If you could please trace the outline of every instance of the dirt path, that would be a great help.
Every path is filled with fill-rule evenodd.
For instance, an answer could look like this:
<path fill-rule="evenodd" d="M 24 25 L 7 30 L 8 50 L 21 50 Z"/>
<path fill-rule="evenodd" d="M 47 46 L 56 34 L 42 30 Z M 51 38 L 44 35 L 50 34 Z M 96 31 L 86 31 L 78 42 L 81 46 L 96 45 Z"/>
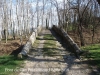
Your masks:
<path fill-rule="evenodd" d="M 47 56 L 45 55 L 44 57 L 43 52 L 44 42 L 48 40 L 47 39 L 43 39 L 43 38 L 46 34 L 50 34 L 52 33 L 48 30 L 43 30 L 41 36 L 40 34 L 38 41 L 39 39 L 38 48 L 32 48 L 32 50 L 27 60 L 25 60 L 24 64 L 24 68 L 22 70 L 19 74 L 20 75 L 95 75 L 92 71 L 87 65 L 88 64 L 83 63 L 79 60 L 74 57 L 74 55 L 70 54 L 62 45 L 61 39 L 55 35 L 56 34 L 52 32 L 53 34 L 56 38 L 55 40 L 51 39 L 49 40 L 52 40 L 56 42 L 57 43 L 55 43 L 57 47 L 56 51 L 57 49 L 57 54 L 56 54 L 53 56 Z"/>

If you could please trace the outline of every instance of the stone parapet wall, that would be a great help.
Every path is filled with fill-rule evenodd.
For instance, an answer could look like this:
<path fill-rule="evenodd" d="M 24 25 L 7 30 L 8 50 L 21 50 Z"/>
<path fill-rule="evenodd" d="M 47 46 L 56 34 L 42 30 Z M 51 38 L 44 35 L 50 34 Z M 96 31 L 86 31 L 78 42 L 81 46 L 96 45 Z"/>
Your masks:
<path fill-rule="evenodd" d="M 20 55 L 27 55 L 29 52 L 32 46 L 36 39 L 36 38 L 41 31 L 42 30 L 42 26 L 38 26 L 37 29 L 34 30 L 31 35 L 29 39 L 25 45 L 24 46 L 22 50 L 19 54 Z"/>
<path fill-rule="evenodd" d="M 59 28 L 58 27 L 54 25 L 52 28 L 58 35 L 60 35 L 66 44 L 66 46 L 70 52 L 74 53 L 76 57 L 80 58 L 79 57 L 81 52 L 82 52 L 78 46 L 73 40 L 63 29 Z"/>

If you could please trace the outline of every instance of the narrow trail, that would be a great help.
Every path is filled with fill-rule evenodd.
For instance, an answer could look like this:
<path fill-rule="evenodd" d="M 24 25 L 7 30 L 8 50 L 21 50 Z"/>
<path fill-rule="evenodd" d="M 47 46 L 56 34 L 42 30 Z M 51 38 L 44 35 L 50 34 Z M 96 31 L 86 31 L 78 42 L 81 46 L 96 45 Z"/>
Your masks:
<path fill-rule="evenodd" d="M 35 49 L 33 45 L 33 49 L 32 47 L 31 51 L 28 56 L 30 56 L 26 59 L 28 60 L 25 60 L 23 66 L 24 64 L 24 68 L 22 69 L 26 69 L 22 71 L 18 74 L 21 75 L 95 75 L 92 71 L 88 66 L 87 64 L 83 63 L 79 60 L 75 58 L 75 56 L 68 52 L 64 46 L 63 45 L 61 38 L 56 35 L 53 31 L 45 30 L 44 29 L 41 33 L 41 35 L 39 35 L 39 39 L 35 40 L 37 41 L 37 40 L 39 41 L 37 49 L 36 47 Z M 53 44 L 56 44 L 56 54 L 55 54 L 52 56 L 44 55 L 43 51 L 45 43 L 48 40 L 50 40 L 56 42 Z M 44 39 L 44 36 L 48 34 L 52 35 L 51 34 L 54 36 L 54 39 L 48 39 Z"/>

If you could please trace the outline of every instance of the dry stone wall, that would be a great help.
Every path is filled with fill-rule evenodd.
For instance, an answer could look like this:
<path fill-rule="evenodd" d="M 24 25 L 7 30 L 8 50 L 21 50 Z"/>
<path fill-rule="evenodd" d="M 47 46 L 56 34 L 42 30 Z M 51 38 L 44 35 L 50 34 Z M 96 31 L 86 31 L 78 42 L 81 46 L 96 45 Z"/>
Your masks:
<path fill-rule="evenodd" d="M 24 46 L 22 50 L 19 54 L 20 55 L 27 55 L 29 52 L 32 46 L 36 39 L 36 38 L 42 29 L 42 26 L 38 26 L 36 30 L 35 28 L 33 32 L 32 33 L 32 34 L 27 42 Z"/>
<path fill-rule="evenodd" d="M 56 33 L 60 35 L 65 42 L 66 43 L 66 47 L 67 47 L 69 51 L 75 54 L 75 56 L 79 58 L 80 56 L 80 54 L 84 53 L 82 52 L 84 51 L 80 50 L 79 46 L 75 43 L 71 37 L 62 29 L 57 27 L 57 26 L 54 25 L 52 28 Z"/>

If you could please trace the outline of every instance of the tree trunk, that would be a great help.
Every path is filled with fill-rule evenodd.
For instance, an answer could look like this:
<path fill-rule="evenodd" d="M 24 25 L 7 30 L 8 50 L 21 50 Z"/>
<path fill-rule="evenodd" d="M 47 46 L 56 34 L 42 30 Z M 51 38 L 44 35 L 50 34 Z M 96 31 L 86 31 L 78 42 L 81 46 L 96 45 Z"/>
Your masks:
<path fill-rule="evenodd" d="M 4 34 L 6 42 L 7 44 L 7 31 L 8 30 L 4 29 Z"/>
<path fill-rule="evenodd" d="M 83 33 L 82 22 L 80 20 L 80 25 L 78 27 L 78 31 L 80 38 L 81 46 L 84 46 L 85 45 Z"/>
<path fill-rule="evenodd" d="M 46 18 L 46 30 L 48 27 L 48 23 Z"/>
<path fill-rule="evenodd" d="M 94 43 L 94 39 L 95 31 L 94 33 L 95 29 L 95 26 L 93 24 L 92 35 L 92 44 Z"/>

